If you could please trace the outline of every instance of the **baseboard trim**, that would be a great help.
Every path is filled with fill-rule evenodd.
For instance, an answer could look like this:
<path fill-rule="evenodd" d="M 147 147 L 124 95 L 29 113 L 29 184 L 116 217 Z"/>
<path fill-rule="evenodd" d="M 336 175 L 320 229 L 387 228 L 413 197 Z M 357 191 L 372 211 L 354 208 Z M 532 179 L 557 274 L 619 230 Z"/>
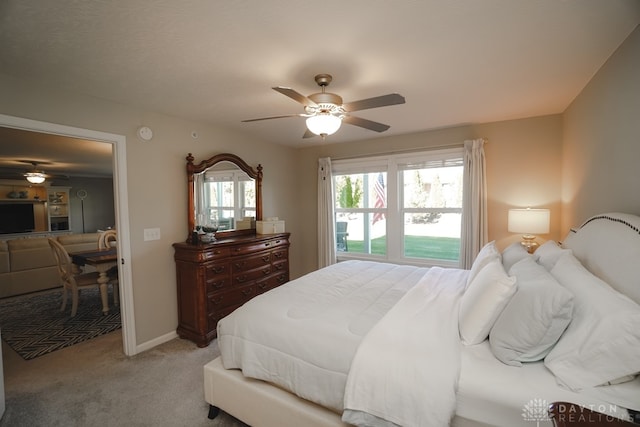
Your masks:
<path fill-rule="evenodd" d="M 158 337 L 136 346 L 136 354 L 140 353 L 172 340 L 178 337 L 177 333 L 174 331 L 166 334 Z"/>

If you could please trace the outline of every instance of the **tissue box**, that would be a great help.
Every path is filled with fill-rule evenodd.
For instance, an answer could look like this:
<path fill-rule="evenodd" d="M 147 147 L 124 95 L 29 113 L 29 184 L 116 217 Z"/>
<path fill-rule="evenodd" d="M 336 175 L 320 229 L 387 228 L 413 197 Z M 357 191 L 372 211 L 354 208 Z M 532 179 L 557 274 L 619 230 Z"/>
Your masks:
<path fill-rule="evenodd" d="M 255 221 L 254 221 L 253 217 L 245 217 L 244 219 L 238 220 L 236 221 L 235 228 L 239 230 L 256 228 L 255 227 Z"/>
<path fill-rule="evenodd" d="M 285 220 L 266 220 L 264 221 L 256 221 L 256 234 L 264 234 L 283 233 L 285 230 Z"/>

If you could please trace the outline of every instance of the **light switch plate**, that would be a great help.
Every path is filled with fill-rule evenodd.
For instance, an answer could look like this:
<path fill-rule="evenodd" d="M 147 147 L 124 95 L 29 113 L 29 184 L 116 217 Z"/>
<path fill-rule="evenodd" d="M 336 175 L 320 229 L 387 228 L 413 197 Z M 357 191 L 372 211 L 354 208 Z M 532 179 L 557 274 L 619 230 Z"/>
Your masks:
<path fill-rule="evenodd" d="M 161 233 L 160 232 L 160 228 L 147 228 L 149 229 L 144 229 L 144 241 L 160 240 Z"/>

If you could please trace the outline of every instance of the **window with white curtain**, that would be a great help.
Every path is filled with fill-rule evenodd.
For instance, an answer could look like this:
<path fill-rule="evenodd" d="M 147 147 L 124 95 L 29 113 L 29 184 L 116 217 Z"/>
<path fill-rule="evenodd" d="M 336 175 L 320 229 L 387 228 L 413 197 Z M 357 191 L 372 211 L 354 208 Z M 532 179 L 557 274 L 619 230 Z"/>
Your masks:
<path fill-rule="evenodd" d="M 388 156 L 333 161 L 332 170 L 335 198 L 335 213 L 336 247 L 338 259 L 373 259 L 407 264 L 457 266 L 460 258 L 461 225 L 463 193 L 463 148 L 454 148 Z"/>

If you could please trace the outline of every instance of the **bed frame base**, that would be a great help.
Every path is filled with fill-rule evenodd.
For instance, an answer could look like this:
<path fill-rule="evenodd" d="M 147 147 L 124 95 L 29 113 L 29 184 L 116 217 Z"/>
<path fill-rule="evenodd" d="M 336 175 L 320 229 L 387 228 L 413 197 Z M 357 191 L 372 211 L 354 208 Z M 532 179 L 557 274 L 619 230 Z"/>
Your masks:
<path fill-rule="evenodd" d="M 218 416 L 220 412 L 220 408 L 217 407 L 213 405 L 210 405 L 209 408 L 208 419 L 209 419 L 213 420 L 214 419 Z"/>

